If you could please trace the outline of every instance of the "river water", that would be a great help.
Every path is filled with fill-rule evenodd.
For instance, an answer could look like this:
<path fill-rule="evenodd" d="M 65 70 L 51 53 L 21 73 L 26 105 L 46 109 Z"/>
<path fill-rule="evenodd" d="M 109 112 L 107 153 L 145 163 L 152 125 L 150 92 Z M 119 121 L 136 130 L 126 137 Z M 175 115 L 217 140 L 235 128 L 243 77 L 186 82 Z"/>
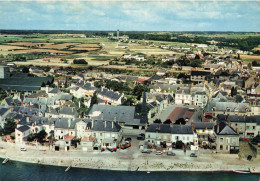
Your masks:
<path fill-rule="evenodd" d="M 131 180 L 136 181 L 141 181 L 145 180 L 150 181 L 156 180 L 163 181 L 191 181 L 195 180 L 206 181 L 259 181 L 260 174 L 241 174 L 229 172 L 153 172 L 149 173 L 145 172 L 136 172 L 116 171 L 98 170 L 90 169 L 72 168 L 67 172 L 65 172 L 65 167 L 48 166 L 35 164 L 18 162 L 14 161 L 10 161 L 4 165 L 0 164 L 0 181 L 60 181 L 86 181 L 90 180 L 97 181 L 127 181 Z M 0 159 L 1 163 L 4 160 Z"/>

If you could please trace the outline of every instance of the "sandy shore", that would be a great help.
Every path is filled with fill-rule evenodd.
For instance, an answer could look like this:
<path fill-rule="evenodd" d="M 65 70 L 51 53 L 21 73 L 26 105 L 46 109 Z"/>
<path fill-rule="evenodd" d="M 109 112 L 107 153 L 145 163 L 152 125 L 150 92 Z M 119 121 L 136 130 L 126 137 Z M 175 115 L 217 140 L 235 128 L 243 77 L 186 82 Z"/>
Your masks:
<path fill-rule="evenodd" d="M 72 150 L 67 152 L 61 151 L 57 152 L 49 150 L 43 151 L 35 149 L 27 149 L 27 151 L 20 151 L 20 149 L 14 145 L 13 146 L 2 144 L 0 141 L 0 146 L 4 148 L 0 150 L 0 157 L 18 161 L 25 162 L 49 165 L 62 166 L 68 166 L 84 168 L 113 170 L 134 171 L 206 171 L 222 171 L 243 170 L 247 170 L 252 167 L 260 168 L 260 159 L 255 159 L 252 161 L 243 160 L 239 159 L 237 155 L 221 154 L 207 154 L 198 152 L 198 158 L 193 158 L 189 157 L 189 154 L 179 153 L 177 151 L 176 156 L 167 156 L 166 154 L 160 155 L 155 155 L 155 153 L 147 154 L 143 154 L 138 150 L 120 150 L 116 152 L 85 152 L 77 150 Z"/>

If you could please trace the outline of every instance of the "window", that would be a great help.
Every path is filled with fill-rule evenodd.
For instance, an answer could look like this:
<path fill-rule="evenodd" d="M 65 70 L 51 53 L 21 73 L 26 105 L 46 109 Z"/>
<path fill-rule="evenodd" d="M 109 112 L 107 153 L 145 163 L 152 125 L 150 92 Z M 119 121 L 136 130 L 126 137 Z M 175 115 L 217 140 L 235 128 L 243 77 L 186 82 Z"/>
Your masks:
<path fill-rule="evenodd" d="M 183 140 L 185 140 L 185 136 L 183 136 Z"/>
<path fill-rule="evenodd" d="M 250 126 L 246 126 L 246 129 L 250 129 Z"/>
<path fill-rule="evenodd" d="M 223 145 L 220 145 L 220 150 L 223 150 Z"/>
<path fill-rule="evenodd" d="M 223 140 L 225 139 L 221 138 L 220 139 L 220 143 L 223 143 Z"/>
<path fill-rule="evenodd" d="M 187 141 L 189 141 L 189 136 L 187 136 Z"/>
<path fill-rule="evenodd" d="M 226 150 L 228 150 L 228 145 L 226 145 Z"/>
<path fill-rule="evenodd" d="M 150 134 L 148 134 L 148 138 L 150 138 Z"/>
<path fill-rule="evenodd" d="M 100 133 L 100 136 L 102 136 L 102 133 Z"/>
<path fill-rule="evenodd" d="M 228 144 L 230 143 L 230 138 L 226 138 L 227 145 Z"/>
<path fill-rule="evenodd" d="M 93 136 L 96 137 L 96 133 L 93 133 Z"/>
<path fill-rule="evenodd" d="M 252 126 L 252 129 L 255 129 L 255 126 Z"/>

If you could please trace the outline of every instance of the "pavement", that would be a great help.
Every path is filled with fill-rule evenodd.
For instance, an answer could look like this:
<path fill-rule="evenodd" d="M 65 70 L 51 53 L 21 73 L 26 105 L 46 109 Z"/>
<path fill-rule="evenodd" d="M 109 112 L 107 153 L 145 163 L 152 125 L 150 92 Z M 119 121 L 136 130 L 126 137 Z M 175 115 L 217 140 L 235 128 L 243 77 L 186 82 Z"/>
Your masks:
<path fill-rule="evenodd" d="M 117 170 L 136 171 L 136 170 L 143 171 L 218 171 L 245 170 L 251 167 L 260 168 L 260 159 L 258 158 L 250 161 L 239 159 L 238 155 L 224 154 L 215 154 L 210 150 L 200 150 L 195 154 L 199 157 L 190 157 L 190 153 L 188 150 L 185 154 L 182 150 L 172 150 L 177 156 L 167 156 L 165 152 L 161 155 L 156 155 L 154 150 L 151 154 L 142 153 L 139 149 L 139 140 L 132 138 L 132 145 L 130 148 L 123 150 L 119 150 L 116 152 L 111 152 L 107 151 L 101 152 L 99 151 L 87 152 L 75 149 L 66 152 L 64 151 L 53 151 L 46 148 L 46 151 L 41 151 L 35 147 L 27 148 L 27 151 L 20 151 L 20 148 L 14 144 L 8 144 L 4 142 L 0 142 L 0 157 L 25 162 L 50 165 L 65 166 L 69 166 L 87 168 Z"/>

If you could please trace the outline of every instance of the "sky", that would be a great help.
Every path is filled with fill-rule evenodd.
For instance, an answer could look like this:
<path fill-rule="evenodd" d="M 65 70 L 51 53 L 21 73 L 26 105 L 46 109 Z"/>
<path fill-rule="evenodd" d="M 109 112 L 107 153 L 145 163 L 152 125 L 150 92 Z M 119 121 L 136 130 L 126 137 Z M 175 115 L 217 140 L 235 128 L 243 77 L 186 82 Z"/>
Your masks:
<path fill-rule="evenodd" d="M 7 1 L 0 0 L 0 29 L 36 30 L 114 30 L 119 29 L 125 31 L 255 31 L 260 32 L 260 0 L 211 0 L 207 1 L 203 0 L 113 0 L 84 1 L 82 0 L 73 1 L 47 0 L 24 1 L 26 0 L 15 1 L 11 0 Z"/>

